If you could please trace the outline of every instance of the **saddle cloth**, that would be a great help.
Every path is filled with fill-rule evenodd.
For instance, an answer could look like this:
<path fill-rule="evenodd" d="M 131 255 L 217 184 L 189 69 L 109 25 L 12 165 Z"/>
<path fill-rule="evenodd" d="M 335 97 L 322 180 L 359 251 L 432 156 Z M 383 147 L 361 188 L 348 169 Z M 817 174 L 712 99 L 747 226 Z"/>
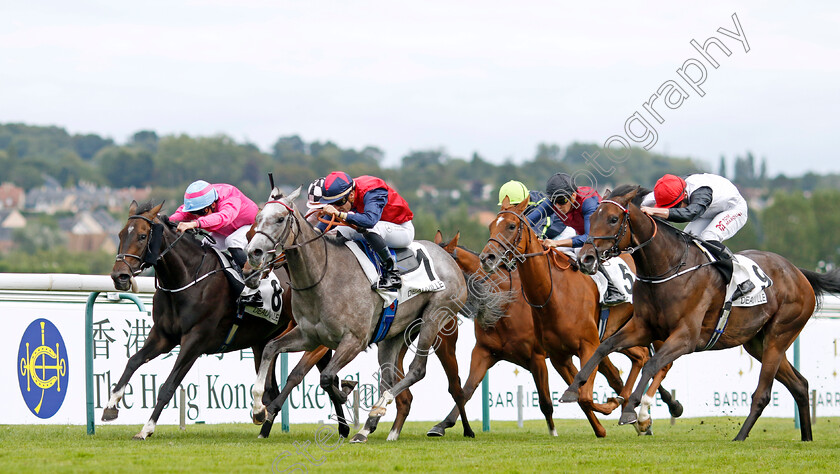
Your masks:
<path fill-rule="evenodd" d="M 391 250 L 392 255 L 396 255 L 397 269 L 401 273 L 402 285 L 399 291 L 375 290 L 383 300 L 383 308 L 390 306 L 397 298 L 401 304 L 420 293 L 441 291 L 446 288 L 445 283 L 436 275 L 434 263 L 426 254 L 425 247 L 414 241 L 407 249 Z M 350 240 L 344 243 L 353 252 L 371 285 L 379 282 L 379 272 L 375 263 L 376 259 L 372 252 L 366 252 L 367 243 L 361 241 Z"/>
<path fill-rule="evenodd" d="M 213 248 L 224 267 L 225 274 L 232 289 L 232 294 L 238 295 L 238 298 L 249 296 L 259 291 L 262 299 L 262 307 L 258 307 L 249 305 L 245 305 L 245 312 L 254 316 L 259 317 L 275 324 L 278 323 L 282 309 L 282 295 L 284 290 L 277 277 L 273 272 L 266 278 L 260 281 L 260 286 L 256 289 L 251 289 L 245 286 L 243 278 L 239 269 L 232 261 L 231 257 L 219 249 Z"/>
<path fill-rule="evenodd" d="M 736 254 L 731 261 L 732 263 L 732 274 L 726 289 L 725 297 L 724 301 L 730 301 L 739 285 L 747 281 L 753 282 L 754 289 L 747 294 L 740 297 L 732 302 L 732 307 L 747 307 L 756 306 L 767 302 L 767 297 L 764 290 L 773 284 L 772 280 L 754 261 L 743 255 Z M 695 241 L 700 249 L 704 252 L 710 261 L 718 261 L 712 252 L 699 242 Z"/>
<path fill-rule="evenodd" d="M 756 306 L 767 302 L 767 296 L 764 290 L 772 286 L 773 282 L 759 266 L 752 260 L 742 255 L 735 255 L 733 261 L 733 276 L 727 288 L 725 301 L 730 301 L 738 285 L 748 280 L 752 281 L 754 288 L 751 292 L 738 298 L 733 302 L 732 306 L 739 307 L 747 307 Z"/>
<path fill-rule="evenodd" d="M 257 289 L 253 289 L 246 287 L 239 298 L 244 298 L 259 292 L 262 302 L 262 306 L 255 306 L 247 303 L 244 308 L 244 312 L 249 314 L 266 320 L 274 324 L 278 324 L 283 305 L 282 297 L 285 290 L 274 272 L 270 272 L 268 276 L 260 281 L 260 285 Z"/>
<path fill-rule="evenodd" d="M 618 290 L 622 294 L 621 303 L 633 303 L 632 292 L 633 286 L 636 280 L 636 276 L 623 259 L 614 256 L 601 264 Z M 596 284 L 599 294 L 599 303 L 603 305 L 608 283 L 606 277 L 598 271 L 590 276 Z M 573 259 L 577 259 L 579 248 L 557 247 L 554 250 L 564 253 Z"/>

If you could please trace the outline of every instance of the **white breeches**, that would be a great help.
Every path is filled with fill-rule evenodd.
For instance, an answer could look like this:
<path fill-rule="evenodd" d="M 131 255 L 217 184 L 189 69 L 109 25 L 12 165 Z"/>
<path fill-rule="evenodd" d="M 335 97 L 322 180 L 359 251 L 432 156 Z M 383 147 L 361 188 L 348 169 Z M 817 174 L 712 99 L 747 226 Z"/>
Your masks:
<path fill-rule="evenodd" d="M 742 200 L 734 206 L 710 218 L 699 218 L 691 222 L 686 227 L 684 231 L 705 240 L 714 240 L 722 242 L 734 236 L 737 231 L 745 225 L 748 215 L 748 208 L 746 202 Z"/>
<path fill-rule="evenodd" d="M 415 234 L 415 230 L 411 220 L 402 224 L 397 224 L 379 220 L 369 232 L 373 232 L 381 236 L 389 248 L 403 248 L 407 247 L 413 242 Z M 340 226 L 337 231 L 349 240 L 363 240 L 364 236 L 350 227 L 344 226 Z"/>

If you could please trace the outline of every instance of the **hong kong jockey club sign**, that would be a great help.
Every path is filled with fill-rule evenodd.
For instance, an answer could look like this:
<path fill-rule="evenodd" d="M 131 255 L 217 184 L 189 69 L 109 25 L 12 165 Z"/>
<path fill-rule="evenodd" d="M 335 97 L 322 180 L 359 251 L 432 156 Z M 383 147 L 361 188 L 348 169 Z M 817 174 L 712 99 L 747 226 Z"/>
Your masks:
<path fill-rule="evenodd" d="M 53 323 L 45 319 L 37 319 L 26 328 L 21 339 L 18 354 L 18 377 L 21 394 L 29 410 L 38 417 L 44 419 L 52 417 L 61 407 L 67 392 L 69 373 L 67 350 L 61 334 Z"/>

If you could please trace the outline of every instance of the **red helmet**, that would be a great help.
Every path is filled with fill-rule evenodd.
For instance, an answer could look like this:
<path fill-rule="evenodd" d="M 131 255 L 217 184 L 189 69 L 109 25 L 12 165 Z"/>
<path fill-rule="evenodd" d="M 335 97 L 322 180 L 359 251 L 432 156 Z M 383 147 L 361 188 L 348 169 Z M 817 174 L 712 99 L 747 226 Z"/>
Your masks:
<path fill-rule="evenodd" d="M 677 176 L 670 174 L 666 174 L 656 182 L 654 189 L 654 195 L 656 203 L 656 207 L 663 208 L 671 208 L 680 203 L 686 196 L 686 184 L 685 180 Z"/>

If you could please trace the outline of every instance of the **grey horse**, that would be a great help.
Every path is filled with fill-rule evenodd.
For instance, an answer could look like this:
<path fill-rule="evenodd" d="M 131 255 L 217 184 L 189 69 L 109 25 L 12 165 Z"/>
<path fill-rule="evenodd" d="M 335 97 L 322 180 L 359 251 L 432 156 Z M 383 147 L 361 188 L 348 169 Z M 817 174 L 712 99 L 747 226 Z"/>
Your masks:
<path fill-rule="evenodd" d="M 313 349 L 321 345 L 334 349 L 332 360 L 321 373 L 320 386 L 330 395 L 346 401 L 349 390 L 336 385 L 336 374 L 370 344 L 384 301 L 371 289 L 370 284 L 354 255 L 340 239 L 322 235 L 309 224 L 295 207 L 294 202 L 301 192 L 299 188 L 286 197 L 274 187 L 266 204 L 256 217 L 255 234 L 247 248 L 249 262 L 256 272 L 264 268 L 278 252 L 285 252 L 293 292 L 291 308 L 299 325 L 283 336 L 268 343 L 264 349 L 258 377 L 253 389 L 254 404 L 252 413 L 255 419 L 273 420 L 282 403 L 278 397 L 267 407 L 262 404 L 263 388 L 272 358 L 278 353 Z M 400 304 L 389 332 L 378 344 L 382 391 L 379 399 L 372 408 L 364 426 L 350 442 L 365 442 L 395 396 L 425 376 L 427 357 L 440 342 L 438 334 L 441 328 L 447 327 L 465 305 L 467 296 L 467 286 L 461 271 L 452 258 L 436 244 L 426 241 L 419 241 L 434 264 L 438 276 L 445 284 L 445 290 L 420 294 Z M 401 350 L 416 336 L 417 340 L 414 358 L 406 375 L 398 373 L 396 362 Z M 459 386 L 458 391 L 451 394 L 461 408 L 465 405 L 465 398 Z M 474 436 L 467 421 L 466 414 L 462 413 L 465 436 Z M 396 440 L 400 433 L 392 430 L 387 440 Z"/>

